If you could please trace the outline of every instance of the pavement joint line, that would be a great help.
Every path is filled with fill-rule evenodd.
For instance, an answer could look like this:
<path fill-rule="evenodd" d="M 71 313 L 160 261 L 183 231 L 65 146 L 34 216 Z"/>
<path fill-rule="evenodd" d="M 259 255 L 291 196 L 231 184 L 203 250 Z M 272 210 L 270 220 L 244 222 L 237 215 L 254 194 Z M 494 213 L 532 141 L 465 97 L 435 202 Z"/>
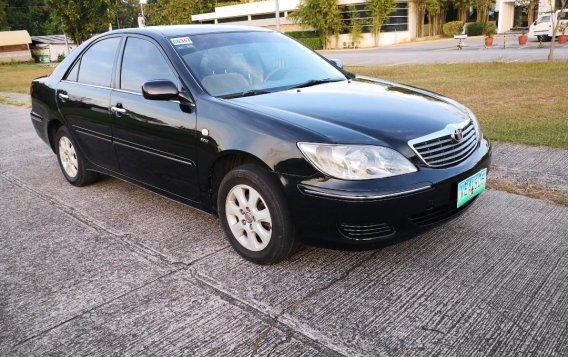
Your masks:
<path fill-rule="evenodd" d="M 150 281 L 146 282 L 119 295 L 109 300 L 103 302 L 80 313 L 69 318 L 46 329 L 38 332 L 31 336 L 25 339 L 18 342 L 11 347 L 13 351 L 17 350 L 18 348 L 26 343 L 50 332 L 62 326 L 79 318 L 126 296 L 129 294 L 155 283 L 159 280 L 170 276 L 184 269 L 185 268 L 181 268 L 176 270 L 170 271 Z"/>
<path fill-rule="evenodd" d="M 131 234 L 118 231 L 91 217 L 90 217 L 53 197 L 46 194 L 36 189 L 17 177 L 8 172 L 2 172 L 0 175 L 5 179 L 15 185 L 35 195 L 57 209 L 72 217 L 80 222 L 93 229 L 115 238 L 124 243 L 131 251 L 154 264 L 167 268 L 175 267 L 178 265 L 188 266 L 189 263 L 173 261 L 168 257 L 161 253 L 141 243 L 132 241 Z"/>
<path fill-rule="evenodd" d="M 276 319 L 278 315 L 273 316 L 270 312 L 266 311 L 239 297 L 232 294 L 216 284 L 210 281 L 210 279 L 193 270 L 189 270 L 188 273 L 201 287 L 217 296 L 228 303 L 245 311 L 249 312 L 270 326 L 261 332 L 267 335 L 271 329 L 276 328 L 317 350 L 321 352 L 326 356 L 338 356 L 342 357 L 353 356 L 352 351 L 342 351 L 343 349 L 333 343 L 330 345 L 322 341 L 314 336 L 310 336 Z M 193 281 L 185 276 L 186 281 Z M 256 352 L 253 348 L 253 354 Z M 255 347 L 257 343 L 255 340 Z"/>
<path fill-rule="evenodd" d="M 228 244 L 221 248 L 188 262 L 174 260 L 158 251 L 144 244 L 137 242 L 131 240 L 132 234 L 118 231 L 93 218 L 86 215 L 61 201 L 38 190 L 29 185 L 22 180 L 8 172 L 5 171 L 0 173 L 1 176 L 13 184 L 34 194 L 51 205 L 82 223 L 96 230 L 107 234 L 119 240 L 128 246 L 131 251 L 154 264 L 168 269 L 173 267 L 175 272 L 180 269 L 185 269 L 217 253 L 230 247 Z"/>
<path fill-rule="evenodd" d="M 354 356 L 355 351 L 346 350 L 336 345 L 332 340 L 323 341 L 322 336 L 317 336 L 316 331 L 311 331 L 311 336 L 303 332 L 300 332 L 292 327 L 298 323 L 286 315 L 296 310 L 306 301 L 320 294 L 335 284 L 347 278 L 352 272 L 377 255 L 381 251 L 377 250 L 351 267 L 323 286 L 315 289 L 311 291 L 304 296 L 275 314 L 265 311 L 238 297 L 233 295 L 196 271 L 189 271 L 192 277 L 201 283 L 207 286 L 218 294 L 227 298 L 229 303 L 237 301 L 247 307 L 252 309 L 270 321 L 269 326 L 258 335 L 255 341 L 253 352 L 257 351 L 262 341 L 267 337 L 269 332 L 275 327 L 282 329 L 282 325 L 288 330 L 301 334 L 302 337 L 321 345 L 343 356 Z M 383 344 L 383 347 L 387 348 L 389 347 Z M 312 330 L 310 327 L 306 329 Z M 283 319 L 288 322 L 282 321 Z"/>

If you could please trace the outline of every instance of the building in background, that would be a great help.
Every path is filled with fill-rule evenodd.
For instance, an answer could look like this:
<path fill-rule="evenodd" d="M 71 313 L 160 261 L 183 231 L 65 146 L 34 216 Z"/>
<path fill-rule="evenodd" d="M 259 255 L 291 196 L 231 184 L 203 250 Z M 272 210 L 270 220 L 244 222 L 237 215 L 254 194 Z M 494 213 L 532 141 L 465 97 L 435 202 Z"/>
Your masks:
<path fill-rule="evenodd" d="M 60 55 L 67 56 L 76 46 L 71 38 L 66 39 L 64 35 L 50 35 L 46 36 L 31 36 L 32 44 L 32 53 L 37 62 L 55 62 L 60 59 Z"/>
<path fill-rule="evenodd" d="M 522 7 L 518 5 L 520 1 L 516 0 L 497 0 L 495 8 L 498 13 L 498 33 L 504 33 L 518 27 L 527 27 L 532 25 L 526 21 L 526 14 L 522 14 Z M 560 4 L 561 0 L 540 0 L 534 10 L 535 11 L 534 18 L 536 20 L 540 16 L 560 8 Z"/>
<path fill-rule="evenodd" d="M 216 7 L 214 12 L 193 15 L 191 20 L 195 23 L 210 24 L 223 24 L 242 25 L 266 27 L 276 29 L 276 1 L 270 0 L 235 5 Z M 384 24 L 380 35 L 379 46 L 412 41 L 416 36 L 416 7 L 414 2 L 403 0 L 397 2 L 396 10 L 390 15 L 388 22 Z M 300 0 L 279 0 L 280 30 L 284 32 L 302 30 L 303 28 L 289 19 L 288 15 L 298 7 Z M 363 0 L 338 0 L 338 4 L 341 8 L 344 21 L 349 21 L 349 5 L 355 5 L 361 19 L 365 20 L 368 16 Z M 348 28 L 339 37 L 337 44 L 335 38 L 331 38 L 331 47 L 340 48 L 351 47 L 351 40 Z M 363 39 L 359 42 L 358 47 L 372 47 L 376 44 L 373 37 L 364 27 Z"/>
<path fill-rule="evenodd" d="M 30 61 L 32 58 L 29 44 L 32 42 L 29 33 L 25 30 L 21 30 L 17 31 L 0 31 L 0 62 L 11 62 Z"/>

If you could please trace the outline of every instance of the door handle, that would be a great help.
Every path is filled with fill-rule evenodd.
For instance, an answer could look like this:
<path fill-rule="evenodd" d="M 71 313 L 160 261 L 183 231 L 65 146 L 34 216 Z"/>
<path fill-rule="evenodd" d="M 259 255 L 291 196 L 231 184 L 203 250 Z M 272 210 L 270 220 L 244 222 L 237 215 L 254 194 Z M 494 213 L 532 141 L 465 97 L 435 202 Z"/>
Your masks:
<path fill-rule="evenodd" d="M 111 112 L 119 114 L 123 114 L 126 113 L 127 110 L 123 108 L 115 106 L 112 106 L 111 108 Z"/>
<path fill-rule="evenodd" d="M 58 92 L 58 97 L 63 100 L 65 100 L 69 99 L 69 96 L 66 94 L 62 92 L 60 92 L 59 94 Z"/>

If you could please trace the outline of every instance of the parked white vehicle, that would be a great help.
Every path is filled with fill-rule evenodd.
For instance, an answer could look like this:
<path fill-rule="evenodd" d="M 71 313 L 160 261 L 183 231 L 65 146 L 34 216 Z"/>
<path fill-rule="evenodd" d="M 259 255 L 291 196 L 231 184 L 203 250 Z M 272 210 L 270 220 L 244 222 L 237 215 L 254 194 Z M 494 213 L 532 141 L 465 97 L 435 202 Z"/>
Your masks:
<path fill-rule="evenodd" d="M 534 37 L 541 38 L 546 41 L 550 40 L 552 37 L 553 27 L 552 29 L 551 13 L 540 15 L 534 23 L 530 25 L 529 30 L 528 37 Z M 564 22 L 568 23 L 568 9 L 564 9 L 561 18 L 561 22 Z M 559 30 L 555 35 L 558 36 L 562 34 Z M 556 19 L 560 11 L 561 10 L 555 12 Z"/>

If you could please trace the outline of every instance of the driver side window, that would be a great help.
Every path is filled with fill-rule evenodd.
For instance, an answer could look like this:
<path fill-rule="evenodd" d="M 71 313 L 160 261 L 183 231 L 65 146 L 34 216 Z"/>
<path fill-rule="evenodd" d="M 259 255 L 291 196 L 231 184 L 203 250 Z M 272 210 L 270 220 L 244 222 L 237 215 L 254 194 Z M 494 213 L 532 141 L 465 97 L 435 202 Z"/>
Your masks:
<path fill-rule="evenodd" d="M 127 40 L 123 56 L 120 77 L 120 88 L 131 92 L 142 93 L 142 83 L 153 80 L 168 80 L 177 85 L 178 82 L 174 73 L 164 58 L 162 54 L 154 44 L 149 41 L 138 38 L 132 37 Z"/>

